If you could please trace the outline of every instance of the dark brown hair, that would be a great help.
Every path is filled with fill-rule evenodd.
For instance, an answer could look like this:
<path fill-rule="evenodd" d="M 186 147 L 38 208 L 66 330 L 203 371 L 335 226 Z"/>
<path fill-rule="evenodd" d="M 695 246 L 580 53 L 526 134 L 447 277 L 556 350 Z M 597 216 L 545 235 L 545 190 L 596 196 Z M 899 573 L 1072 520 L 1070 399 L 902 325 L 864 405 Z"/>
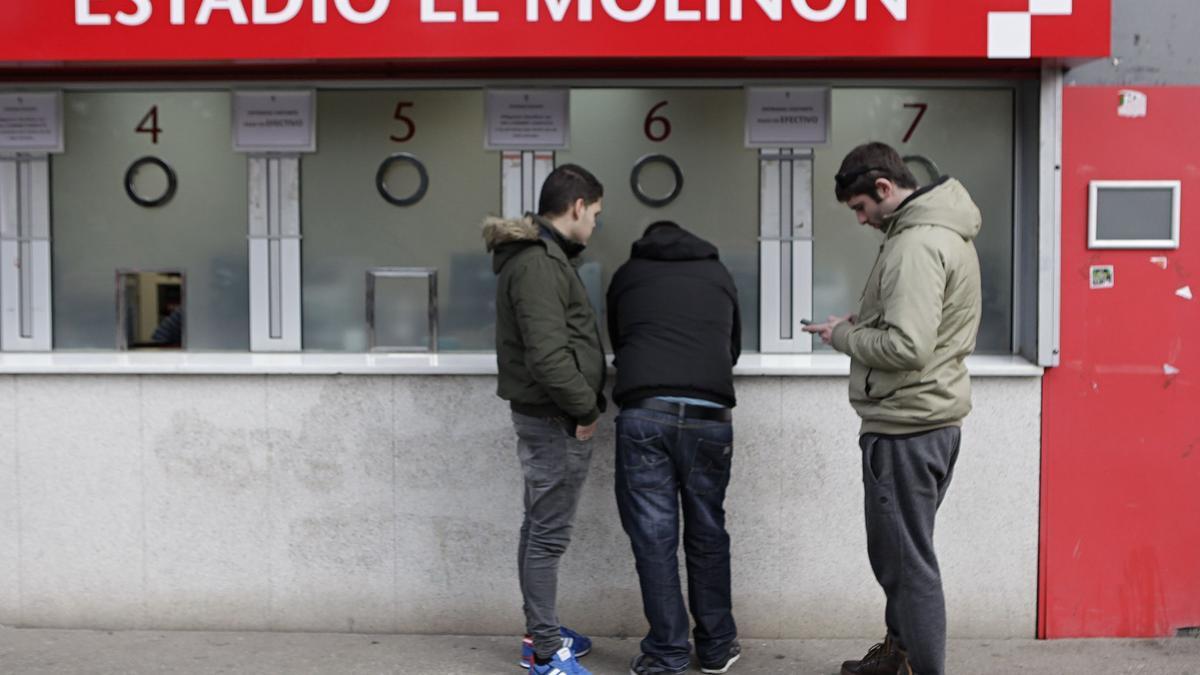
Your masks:
<path fill-rule="evenodd" d="M 603 197 L 603 187 L 596 177 L 584 168 L 574 164 L 565 164 L 554 169 L 546 179 L 540 192 L 538 215 L 545 217 L 554 217 L 565 213 L 577 199 L 583 199 L 585 205 L 591 205 Z"/>
<path fill-rule="evenodd" d="M 874 184 L 880 178 L 889 180 L 899 187 L 907 189 L 915 189 L 919 186 L 914 176 L 905 164 L 899 153 L 889 145 L 879 142 L 872 142 L 858 146 L 846 155 L 835 178 L 835 193 L 839 202 L 846 202 L 856 195 L 868 195 L 877 202 L 882 201 Z"/>

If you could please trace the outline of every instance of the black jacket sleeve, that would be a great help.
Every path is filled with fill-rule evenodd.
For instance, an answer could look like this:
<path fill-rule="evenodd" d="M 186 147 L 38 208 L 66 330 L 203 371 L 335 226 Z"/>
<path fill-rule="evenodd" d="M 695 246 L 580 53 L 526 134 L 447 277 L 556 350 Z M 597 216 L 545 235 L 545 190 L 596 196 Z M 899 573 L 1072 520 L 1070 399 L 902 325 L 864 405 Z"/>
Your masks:
<path fill-rule="evenodd" d="M 733 316 L 731 336 L 731 361 L 733 365 L 737 364 L 742 350 L 741 337 L 741 322 L 740 309 L 736 284 L 733 279 L 727 268 L 725 268 L 728 290 L 732 299 L 733 305 Z"/>
<path fill-rule="evenodd" d="M 607 292 L 606 302 L 607 328 L 611 348 L 614 355 L 614 367 L 616 367 L 616 356 L 619 351 L 619 326 L 618 301 L 622 267 L 614 275 Z"/>

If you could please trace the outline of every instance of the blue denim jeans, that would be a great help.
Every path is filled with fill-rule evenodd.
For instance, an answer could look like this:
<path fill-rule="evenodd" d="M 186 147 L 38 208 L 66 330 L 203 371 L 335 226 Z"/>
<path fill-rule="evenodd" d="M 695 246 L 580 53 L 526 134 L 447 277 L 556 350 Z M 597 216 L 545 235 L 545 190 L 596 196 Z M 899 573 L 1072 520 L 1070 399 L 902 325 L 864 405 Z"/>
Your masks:
<path fill-rule="evenodd" d="M 738 632 L 731 611 L 730 540 L 725 528 L 724 498 L 729 481 L 733 447 L 733 432 L 731 423 L 696 419 L 681 419 L 671 414 L 641 409 L 627 409 L 618 415 L 615 490 L 622 525 L 630 539 L 639 577 L 645 614 L 651 629 L 641 644 L 642 653 L 657 657 L 667 668 L 684 669 L 689 665 L 688 616 L 681 593 L 677 556 L 680 510 L 683 515 L 683 538 L 688 580 L 688 605 L 695 623 L 694 640 L 701 663 L 723 660 Z"/>

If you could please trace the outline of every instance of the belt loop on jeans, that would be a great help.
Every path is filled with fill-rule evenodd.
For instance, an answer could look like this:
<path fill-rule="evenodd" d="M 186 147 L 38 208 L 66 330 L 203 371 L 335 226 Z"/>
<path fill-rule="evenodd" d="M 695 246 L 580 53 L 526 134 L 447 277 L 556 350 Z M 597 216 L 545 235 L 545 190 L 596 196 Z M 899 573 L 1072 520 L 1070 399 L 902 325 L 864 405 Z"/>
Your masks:
<path fill-rule="evenodd" d="M 649 398 L 630 402 L 621 408 L 626 409 L 643 409 L 666 413 L 676 416 L 677 420 L 681 422 L 686 419 L 700 419 L 712 421 L 730 422 L 732 417 L 730 408 L 717 408 L 664 401 L 657 399 Z"/>

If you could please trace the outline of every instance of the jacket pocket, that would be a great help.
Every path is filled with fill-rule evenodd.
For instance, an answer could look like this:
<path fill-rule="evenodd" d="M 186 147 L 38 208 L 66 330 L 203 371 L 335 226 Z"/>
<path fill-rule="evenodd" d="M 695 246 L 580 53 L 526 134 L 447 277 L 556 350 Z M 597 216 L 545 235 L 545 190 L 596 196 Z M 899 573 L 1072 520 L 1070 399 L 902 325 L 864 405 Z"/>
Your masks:
<path fill-rule="evenodd" d="M 879 400 L 889 398 L 901 390 L 918 382 L 920 378 L 920 371 L 887 371 L 875 369 L 870 369 L 867 374 L 865 383 L 867 396 L 872 399 Z"/>

